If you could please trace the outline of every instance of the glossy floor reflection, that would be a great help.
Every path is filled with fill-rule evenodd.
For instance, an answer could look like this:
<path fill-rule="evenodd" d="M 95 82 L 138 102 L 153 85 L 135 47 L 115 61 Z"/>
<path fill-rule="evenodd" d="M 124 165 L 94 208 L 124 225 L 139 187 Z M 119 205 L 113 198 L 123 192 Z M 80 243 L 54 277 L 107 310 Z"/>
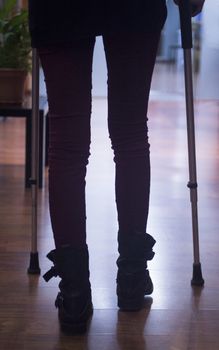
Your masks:
<path fill-rule="evenodd" d="M 189 192 L 186 186 L 188 179 L 186 128 L 184 100 L 169 101 L 155 98 L 151 101 L 149 109 L 149 120 L 152 172 L 151 200 L 148 230 L 157 240 L 155 248 L 156 255 L 149 265 L 155 288 L 152 296 L 146 299 L 145 308 L 137 313 L 126 313 L 118 311 L 116 296 L 117 225 L 114 192 L 114 170 L 113 157 L 107 131 L 105 99 L 95 99 L 93 103 L 92 134 L 92 152 L 88 169 L 87 184 L 87 232 L 90 251 L 90 264 L 94 311 L 89 330 L 85 336 L 66 336 L 60 333 L 54 301 L 57 293 L 58 279 L 53 279 L 47 285 L 41 276 L 28 276 L 26 272 L 29 262 L 29 256 L 31 225 L 31 202 L 30 191 L 24 189 L 24 120 L 8 119 L 4 122 L 0 121 L 0 257 L 0 348 L 14 350 L 71 350 L 146 350 L 219 350 L 219 344 L 219 239 L 218 230 L 219 190 L 219 122 L 218 118 L 219 104 L 213 101 L 196 101 L 196 129 L 198 177 L 199 215 L 201 257 L 205 285 L 203 289 L 191 288 L 190 282 L 192 275 L 192 234 Z M 45 174 L 45 188 L 39 192 L 38 229 L 40 261 L 42 274 L 50 267 L 50 263 L 46 258 L 47 251 L 54 248 L 48 210 L 47 168 Z"/>

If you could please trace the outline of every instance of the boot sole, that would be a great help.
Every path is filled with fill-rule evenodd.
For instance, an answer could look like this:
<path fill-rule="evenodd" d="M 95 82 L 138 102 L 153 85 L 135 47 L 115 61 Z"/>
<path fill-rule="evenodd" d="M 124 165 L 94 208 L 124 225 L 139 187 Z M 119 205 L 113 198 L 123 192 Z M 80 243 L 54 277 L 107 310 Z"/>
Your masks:
<path fill-rule="evenodd" d="M 145 291 L 145 295 L 140 298 L 141 297 L 135 298 L 128 298 L 120 297 L 118 294 L 118 306 L 121 311 L 139 311 L 143 308 L 144 308 L 145 303 L 145 299 L 144 296 L 148 295 L 151 295 L 153 292 L 153 284 L 151 283 L 147 288 Z"/>
<path fill-rule="evenodd" d="M 144 304 L 144 298 L 141 300 L 130 300 L 118 299 L 118 306 L 120 310 L 126 312 L 124 311 L 130 312 L 139 311 L 143 308 Z"/>
<path fill-rule="evenodd" d="M 71 322 L 72 321 L 67 321 L 63 319 L 60 316 L 59 320 L 60 324 L 60 328 L 63 333 L 74 335 L 86 333 L 87 329 L 88 329 L 92 314 L 93 314 L 93 308 L 92 303 L 85 312 L 83 316 L 83 320 Z"/>

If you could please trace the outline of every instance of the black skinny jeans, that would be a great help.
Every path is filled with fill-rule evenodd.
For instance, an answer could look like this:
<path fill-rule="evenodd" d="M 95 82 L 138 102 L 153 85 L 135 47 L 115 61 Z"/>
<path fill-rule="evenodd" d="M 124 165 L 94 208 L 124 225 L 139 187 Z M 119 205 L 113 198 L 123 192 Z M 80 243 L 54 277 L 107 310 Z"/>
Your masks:
<path fill-rule="evenodd" d="M 83 247 L 86 243 L 86 218 L 85 185 L 86 167 L 88 163 L 90 143 L 90 131 L 92 72 L 92 62 L 95 37 L 77 40 L 69 47 L 55 47 L 38 49 L 45 76 L 49 106 L 49 195 L 51 222 L 56 246 L 70 245 L 76 247 Z M 148 34 L 120 34 L 103 36 L 108 73 L 108 125 L 116 169 L 115 187 L 119 229 L 121 234 L 145 233 L 148 214 L 150 182 L 150 165 L 147 120 L 147 114 L 148 100 L 152 76 L 160 33 Z"/>

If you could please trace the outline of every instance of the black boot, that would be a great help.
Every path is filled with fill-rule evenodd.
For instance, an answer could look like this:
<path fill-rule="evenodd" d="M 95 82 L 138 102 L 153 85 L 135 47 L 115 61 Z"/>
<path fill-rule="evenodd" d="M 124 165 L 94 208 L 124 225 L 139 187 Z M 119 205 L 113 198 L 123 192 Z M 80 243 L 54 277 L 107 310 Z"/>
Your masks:
<path fill-rule="evenodd" d="M 117 263 L 118 268 L 117 281 L 117 285 L 118 307 L 124 311 L 136 311 L 141 309 L 144 305 L 144 295 L 150 295 L 153 291 L 153 284 L 147 269 L 147 261 L 152 259 L 154 256 L 153 247 L 156 242 L 150 234 L 143 234 L 123 235 L 119 232 L 118 241 L 119 246 L 118 249 L 120 254 Z"/>
<path fill-rule="evenodd" d="M 55 265 L 43 276 L 46 281 L 48 281 L 53 277 L 59 276 L 62 280 L 59 284 L 60 291 L 57 296 L 55 303 L 55 305 L 58 309 L 58 313 L 61 329 L 66 332 L 74 334 L 82 333 L 86 332 L 88 322 L 93 310 L 91 298 L 91 290 L 89 278 L 89 257 L 87 248 L 83 249 L 75 249 L 70 247 L 66 247 L 51 251 L 47 256 Z"/>

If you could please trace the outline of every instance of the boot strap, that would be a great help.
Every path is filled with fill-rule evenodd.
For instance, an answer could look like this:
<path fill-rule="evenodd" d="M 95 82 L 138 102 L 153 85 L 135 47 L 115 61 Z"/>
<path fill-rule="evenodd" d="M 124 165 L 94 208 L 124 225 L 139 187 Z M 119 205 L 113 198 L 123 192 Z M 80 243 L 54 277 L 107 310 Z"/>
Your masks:
<path fill-rule="evenodd" d="M 53 266 L 52 268 L 43 275 L 44 280 L 47 282 L 53 277 L 57 277 L 58 275 L 58 273 L 55 267 Z"/>

